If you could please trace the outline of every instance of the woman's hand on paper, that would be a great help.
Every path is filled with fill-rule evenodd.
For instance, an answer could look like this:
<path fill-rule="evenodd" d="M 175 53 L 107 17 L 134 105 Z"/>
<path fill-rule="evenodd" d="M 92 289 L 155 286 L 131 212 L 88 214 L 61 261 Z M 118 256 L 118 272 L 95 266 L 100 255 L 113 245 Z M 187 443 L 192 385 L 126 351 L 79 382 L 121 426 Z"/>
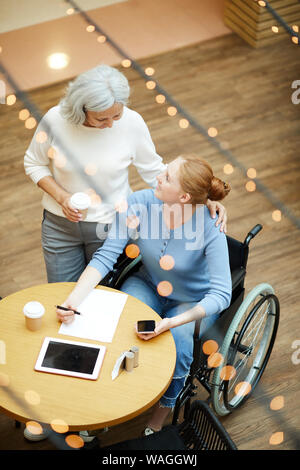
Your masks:
<path fill-rule="evenodd" d="M 152 333 L 139 333 L 137 332 L 137 328 L 136 326 L 136 331 L 137 335 L 140 339 L 147 340 L 151 339 L 166 331 L 170 329 L 170 319 L 166 318 L 158 322 L 156 322 L 156 326 L 154 332 Z"/>
<path fill-rule="evenodd" d="M 66 324 L 71 323 L 74 319 L 75 315 L 73 311 L 72 310 L 66 311 L 60 310 L 62 309 L 57 308 L 56 311 L 58 320 Z M 67 302 L 65 302 L 61 304 L 61 306 L 75 310 L 74 309 L 74 307 Z"/>

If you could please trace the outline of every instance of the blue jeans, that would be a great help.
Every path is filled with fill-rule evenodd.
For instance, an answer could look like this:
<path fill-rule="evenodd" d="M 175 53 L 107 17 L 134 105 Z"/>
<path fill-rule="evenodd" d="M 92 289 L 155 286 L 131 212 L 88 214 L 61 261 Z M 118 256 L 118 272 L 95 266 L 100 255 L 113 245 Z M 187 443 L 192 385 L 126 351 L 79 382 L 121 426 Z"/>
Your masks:
<path fill-rule="evenodd" d="M 178 396 L 182 389 L 189 374 L 190 367 L 193 360 L 193 338 L 195 321 L 170 329 L 174 339 L 176 348 L 176 364 L 174 374 L 170 385 L 160 400 L 160 406 L 174 408 Z M 149 306 L 163 318 L 171 318 L 188 310 L 194 307 L 199 302 L 187 302 L 183 303 L 168 299 L 159 295 L 150 278 L 143 267 L 139 271 L 128 278 L 122 285 L 121 290 L 139 299 Z M 219 316 L 218 314 L 202 318 L 200 329 L 200 336 L 214 323 Z"/>

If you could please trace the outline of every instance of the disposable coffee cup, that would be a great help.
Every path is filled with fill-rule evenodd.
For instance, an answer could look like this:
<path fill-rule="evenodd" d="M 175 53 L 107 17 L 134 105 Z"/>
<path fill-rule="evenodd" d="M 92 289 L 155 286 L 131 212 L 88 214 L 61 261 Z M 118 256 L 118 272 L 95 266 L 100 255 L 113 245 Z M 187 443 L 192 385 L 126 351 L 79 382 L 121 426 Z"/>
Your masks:
<path fill-rule="evenodd" d="M 25 323 L 27 328 L 31 331 L 36 331 L 40 329 L 42 325 L 42 318 L 45 312 L 45 309 L 42 304 L 36 301 L 33 301 L 29 302 L 24 306 L 23 311 L 25 318 Z"/>
<path fill-rule="evenodd" d="M 88 210 L 91 204 L 91 200 L 88 194 L 82 192 L 78 192 L 74 194 L 73 194 L 70 200 L 70 202 L 73 208 L 79 210 L 82 215 L 82 221 L 86 218 Z"/>

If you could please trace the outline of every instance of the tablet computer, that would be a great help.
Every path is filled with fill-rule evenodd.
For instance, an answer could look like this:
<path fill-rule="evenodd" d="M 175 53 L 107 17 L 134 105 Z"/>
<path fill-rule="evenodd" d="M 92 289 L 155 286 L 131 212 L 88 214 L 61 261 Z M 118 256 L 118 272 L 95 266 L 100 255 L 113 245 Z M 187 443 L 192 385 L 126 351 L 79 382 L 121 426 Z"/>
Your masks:
<path fill-rule="evenodd" d="M 96 380 L 99 374 L 106 350 L 106 347 L 101 345 L 87 343 L 46 337 L 43 342 L 37 361 L 35 365 L 35 370 L 45 372 L 82 378 Z"/>

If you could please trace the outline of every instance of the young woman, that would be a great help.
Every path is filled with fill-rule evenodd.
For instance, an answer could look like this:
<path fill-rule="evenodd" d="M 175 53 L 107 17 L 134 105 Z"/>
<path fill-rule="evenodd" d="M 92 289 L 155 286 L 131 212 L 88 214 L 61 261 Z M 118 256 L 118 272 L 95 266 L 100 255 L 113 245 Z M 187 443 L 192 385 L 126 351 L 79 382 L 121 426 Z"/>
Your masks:
<path fill-rule="evenodd" d="M 188 375 L 193 356 L 193 342 L 194 320 L 201 319 L 200 335 L 213 323 L 221 312 L 229 306 L 231 298 L 231 278 L 226 237 L 215 225 L 206 206 L 207 199 L 220 200 L 226 196 L 230 189 L 228 185 L 214 176 L 208 163 L 194 155 L 188 155 L 175 158 L 157 178 L 158 183 L 155 190 L 148 189 L 136 192 L 129 197 L 127 210 L 118 214 L 103 246 L 95 252 L 91 261 L 80 277 L 74 289 L 64 303 L 65 307 L 75 309 L 89 293 L 112 268 L 130 238 L 132 243 L 136 243 L 142 256 L 143 267 L 124 282 L 121 290 L 140 299 L 154 309 L 163 318 L 156 325 L 155 332 L 150 334 L 139 334 L 141 339 L 148 340 L 170 329 L 175 341 L 177 356 L 175 371 L 171 384 L 157 405 L 145 431 L 147 433 L 160 430 L 169 412 L 173 407 Z M 75 315 L 70 311 L 57 310 L 57 316 L 61 322 L 71 322 Z"/>

